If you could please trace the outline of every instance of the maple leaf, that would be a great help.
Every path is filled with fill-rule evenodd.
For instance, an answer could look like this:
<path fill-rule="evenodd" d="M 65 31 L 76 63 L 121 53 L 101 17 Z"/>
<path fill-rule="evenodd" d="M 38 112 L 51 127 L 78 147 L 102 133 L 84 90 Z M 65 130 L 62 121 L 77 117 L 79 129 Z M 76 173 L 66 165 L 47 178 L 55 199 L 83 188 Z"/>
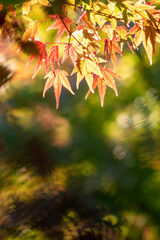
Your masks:
<path fill-rule="evenodd" d="M 49 53 L 49 58 L 53 71 L 54 69 L 55 59 L 59 65 L 59 51 L 58 53 L 59 49 L 57 45 L 55 45 L 51 47 Z"/>
<path fill-rule="evenodd" d="M 135 24 L 129 31 L 130 36 L 131 35 L 134 35 L 138 30 L 139 29 L 139 25 L 137 24 Z"/>
<path fill-rule="evenodd" d="M 135 2 L 136 7 L 138 6 L 137 12 L 141 15 L 141 18 L 139 18 L 136 24 L 130 29 L 129 34 L 133 35 L 134 33 L 134 42 L 135 46 L 133 47 L 137 48 L 142 42 L 144 48 L 146 52 L 151 66 L 152 62 L 152 59 L 153 55 L 155 52 L 155 43 L 156 41 L 159 42 L 159 28 L 160 10 L 155 9 L 155 6 L 151 6 L 151 4 L 140 4 L 143 2 L 139 1 L 136 4 Z M 134 17 L 136 20 L 135 16 Z"/>
<path fill-rule="evenodd" d="M 28 25 L 27 28 L 26 28 L 24 33 L 22 39 L 23 42 L 27 41 L 30 37 L 33 42 L 35 38 L 36 33 L 37 35 L 38 30 L 37 21 L 33 21 L 32 19 L 27 16 L 23 16 L 24 19 L 28 21 Z"/>
<path fill-rule="evenodd" d="M 93 78 L 93 86 L 92 84 L 93 91 L 97 86 L 98 84 L 98 89 L 100 97 L 101 103 L 102 108 L 104 104 L 104 99 L 106 91 L 106 84 L 104 80 L 104 79 L 97 75 L 94 75 Z M 90 94 L 91 90 L 89 90 L 85 97 L 86 100 L 89 94 Z"/>
<path fill-rule="evenodd" d="M 64 49 L 63 57 L 62 61 L 62 65 L 63 64 L 65 60 L 66 60 L 69 55 L 70 57 L 71 61 L 72 60 L 74 67 L 76 65 L 77 57 L 77 51 L 76 50 L 77 46 L 74 47 L 72 44 L 67 44 Z"/>
<path fill-rule="evenodd" d="M 113 69 L 109 69 L 101 68 L 101 70 L 103 78 L 104 79 L 107 86 L 113 89 L 116 95 L 117 96 L 118 96 L 118 92 L 116 86 L 115 81 L 113 77 L 122 78 L 121 76 L 116 73 L 111 70 Z"/>
<path fill-rule="evenodd" d="M 31 7 L 32 5 L 38 2 L 43 5 L 45 6 L 49 6 L 49 1 L 47 0 L 31 0 L 29 1 L 25 1 L 22 5 L 22 13 L 28 15 L 29 11 L 30 13 Z"/>
<path fill-rule="evenodd" d="M 153 27 L 151 26 L 145 26 L 144 31 L 145 34 L 143 35 L 145 39 L 143 41 L 143 45 L 148 56 L 150 63 L 151 66 L 152 64 L 152 57 L 155 52 L 155 45 L 156 33 Z"/>
<path fill-rule="evenodd" d="M 103 7 L 106 8 L 107 8 L 107 5 L 106 5 L 100 1 L 99 0 L 98 5 L 96 1 L 95 4 L 93 0 L 92 3 L 92 8 L 94 9 L 93 13 L 92 11 L 86 14 L 90 15 L 89 16 L 89 18 L 91 22 L 95 27 L 97 23 L 101 28 L 103 26 L 106 21 L 106 18 L 103 17 L 101 13 Z"/>
<path fill-rule="evenodd" d="M 117 74 L 110 69 L 101 68 L 102 76 L 102 77 L 99 76 L 95 74 L 93 76 L 93 80 L 92 87 L 93 91 L 98 85 L 98 91 L 100 96 L 101 104 L 102 108 L 104 104 L 104 99 L 107 87 L 107 86 L 113 89 L 117 97 L 118 95 L 118 94 L 114 78 L 112 77 L 123 78 Z M 85 97 L 85 100 L 91 92 L 90 88 Z"/>
<path fill-rule="evenodd" d="M 82 76 L 83 74 L 89 87 L 92 92 L 93 90 L 92 86 L 93 78 L 93 73 L 101 76 L 101 72 L 99 67 L 97 63 L 88 58 L 85 58 L 85 59 L 81 61 L 82 68 L 81 66 L 81 68 Z"/>
<path fill-rule="evenodd" d="M 113 34 L 113 27 L 112 29 L 111 25 L 104 25 L 102 29 L 103 32 L 107 34 L 110 41 L 112 40 L 114 35 Z"/>
<path fill-rule="evenodd" d="M 138 48 L 138 46 L 143 42 L 141 41 L 145 40 L 144 30 L 143 27 L 143 23 L 142 26 L 137 24 L 136 24 L 130 29 L 129 34 L 130 35 L 134 35 L 133 44 L 134 42 L 134 48 Z"/>
<path fill-rule="evenodd" d="M 58 108 L 59 104 L 59 100 L 62 88 L 63 85 L 66 89 L 68 89 L 74 96 L 74 93 L 71 88 L 70 84 L 67 77 L 68 75 L 68 73 L 67 72 L 63 70 L 57 69 L 56 71 L 52 71 L 48 73 L 45 77 L 46 78 L 48 78 L 45 85 L 43 92 L 43 97 L 44 97 L 47 90 L 52 86 L 54 87 L 55 96 L 56 100 L 56 108 Z"/>
<path fill-rule="evenodd" d="M 108 50 L 110 51 L 111 55 L 111 59 L 114 65 L 114 69 L 116 66 L 116 62 L 117 62 L 116 58 L 116 54 L 115 54 L 116 52 L 120 54 L 122 57 L 122 53 L 119 45 L 116 38 L 114 38 L 110 41 L 108 37 L 104 42 L 105 42 L 104 49 L 104 53 L 106 53 L 106 58 L 107 62 L 109 58 Z"/>
<path fill-rule="evenodd" d="M 136 32 L 134 37 L 134 41 L 136 48 L 140 45 L 144 38 L 144 34 L 143 29 L 139 28 L 137 32 Z"/>
<path fill-rule="evenodd" d="M 100 47 L 100 44 L 99 46 L 98 42 L 100 39 L 100 38 L 97 31 L 83 29 L 83 38 L 84 38 L 86 42 L 86 44 L 88 40 L 88 44 L 86 45 L 88 49 L 88 52 L 98 52 Z"/>
<path fill-rule="evenodd" d="M 130 29 L 129 34 L 135 34 L 134 39 L 135 48 L 137 48 L 142 42 L 144 47 L 144 48 L 147 54 L 148 58 L 150 62 L 150 65 L 152 65 L 152 57 L 155 52 L 155 43 L 157 40 L 157 38 L 158 34 L 157 29 L 154 28 L 151 23 L 147 25 L 145 25 L 145 21 L 142 25 L 143 26 L 140 26 L 137 24 Z"/>
<path fill-rule="evenodd" d="M 118 26 L 116 30 L 119 35 L 121 39 L 127 40 L 127 36 L 128 34 L 127 30 L 125 26 L 120 26 L 119 28 Z"/>
<path fill-rule="evenodd" d="M 95 74 L 102 77 L 102 72 L 101 74 L 100 65 L 99 67 L 98 63 L 103 62 L 105 62 L 105 60 L 100 58 L 94 58 L 90 56 L 90 57 L 85 58 L 78 61 L 77 60 L 77 64 L 73 70 L 71 74 L 71 75 L 75 73 L 75 72 L 79 72 L 77 74 L 77 88 L 78 90 L 79 84 L 83 78 L 85 78 L 89 88 L 93 93 L 93 86 L 92 88 L 93 78 L 93 74 Z"/>
<path fill-rule="evenodd" d="M 34 78 L 42 66 L 43 64 L 45 67 L 47 73 L 48 67 L 48 55 L 46 49 L 46 45 L 39 41 L 35 41 L 34 44 L 35 42 L 36 51 L 37 49 L 37 54 L 30 55 L 32 56 L 29 59 L 27 64 L 29 64 L 33 59 L 37 58 L 37 62 L 38 62 L 34 72 L 34 74 L 32 78 Z"/>
<path fill-rule="evenodd" d="M 28 14 L 31 9 L 31 1 L 27 1 L 29 2 L 24 2 L 22 5 L 22 13 L 28 15 Z"/>
<path fill-rule="evenodd" d="M 72 19 L 64 16 L 61 17 L 57 15 L 50 15 L 51 18 L 55 19 L 55 21 L 47 30 L 47 31 L 53 29 L 57 29 L 58 27 L 58 31 L 57 40 L 59 40 L 59 39 L 64 32 L 66 32 L 69 36 L 70 26 L 71 22 L 72 24 Z"/>
<path fill-rule="evenodd" d="M 100 45 L 98 45 L 98 40 L 99 42 L 100 38 L 97 31 L 89 30 L 91 29 L 87 30 L 86 30 L 84 26 L 82 25 L 81 24 L 81 28 L 77 30 L 72 33 L 71 39 L 73 39 L 73 43 L 74 47 L 77 43 L 80 45 L 85 49 L 85 48 L 88 49 L 88 52 L 91 52 L 96 51 L 96 53 L 99 49 Z"/>

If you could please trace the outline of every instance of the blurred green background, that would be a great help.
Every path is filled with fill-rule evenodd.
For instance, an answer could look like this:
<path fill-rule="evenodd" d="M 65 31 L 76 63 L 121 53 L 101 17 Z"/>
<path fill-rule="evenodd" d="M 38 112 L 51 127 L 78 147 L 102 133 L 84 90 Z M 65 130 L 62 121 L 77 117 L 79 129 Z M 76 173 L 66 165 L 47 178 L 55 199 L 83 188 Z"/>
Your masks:
<path fill-rule="evenodd" d="M 45 81 L 43 77 L 45 73 L 41 70 L 35 80 L 31 80 L 35 63 L 26 68 L 26 56 L 23 52 L 16 54 L 16 47 L 3 42 L 0 46 L 1 50 L 0 61 L 1 81 L 7 82 L 12 77 L 14 78 L 0 88 L 0 209 L 0 240 L 119 240 L 160 240 L 160 92 L 160 70 L 159 65 L 160 49 L 157 45 L 152 67 L 149 62 L 142 48 L 135 56 L 126 49 L 123 58 L 119 58 L 117 71 L 124 79 L 116 81 L 120 97 L 115 96 L 114 92 L 108 88 L 106 94 L 104 108 L 100 107 L 98 92 L 90 95 L 85 102 L 84 98 L 87 91 L 86 82 L 81 82 L 78 92 L 75 88 L 76 75 L 70 78 L 71 85 L 75 92 L 75 96 L 71 95 L 67 90 L 63 89 L 59 109 L 55 111 L 55 101 L 53 88 L 47 92 L 45 99 L 41 98 Z M 48 23 L 43 23 L 39 34 L 44 36 L 43 31 Z M 68 61 L 67 70 L 71 72 L 70 60 Z"/>

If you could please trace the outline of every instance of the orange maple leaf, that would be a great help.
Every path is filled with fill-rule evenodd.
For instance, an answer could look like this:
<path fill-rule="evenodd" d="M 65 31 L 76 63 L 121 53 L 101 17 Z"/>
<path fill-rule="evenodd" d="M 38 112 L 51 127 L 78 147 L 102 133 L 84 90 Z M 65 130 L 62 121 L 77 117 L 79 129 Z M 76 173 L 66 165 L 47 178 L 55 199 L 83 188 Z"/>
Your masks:
<path fill-rule="evenodd" d="M 98 91 L 100 96 L 101 104 L 102 108 L 104 105 L 104 99 L 106 91 L 106 84 L 104 80 L 104 79 L 97 75 L 94 75 L 93 80 L 92 86 L 93 90 L 97 87 L 98 84 Z M 91 92 L 91 90 L 89 90 L 85 97 L 85 100 Z"/>
<path fill-rule="evenodd" d="M 155 43 L 157 40 L 158 32 L 157 28 L 154 28 L 154 27 L 151 23 L 147 25 L 144 24 L 144 22 L 142 26 L 141 26 L 137 24 L 132 27 L 129 32 L 129 34 L 134 35 L 134 40 L 135 48 L 137 48 L 142 42 L 144 47 L 144 48 L 147 54 L 148 58 L 150 62 L 150 65 L 152 65 L 152 57 L 155 52 Z"/>
<path fill-rule="evenodd" d="M 43 97 L 44 97 L 47 90 L 52 86 L 54 87 L 55 96 L 56 100 L 56 108 L 58 108 L 59 104 L 59 100 L 62 88 L 63 85 L 66 89 L 68 89 L 74 96 L 74 93 L 71 88 L 70 84 L 67 77 L 68 75 L 68 73 L 66 71 L 58 69 L 59 70 L 49 72 L 45 77 L 46 78 L 48 78 L 45 85 L 43 92 Z"/>
<path fill-rule="evenodd" d="M 144 30 L 144 34 L 143 45 L 147 54 L 148 58 L 150 62 L 150 65 L 152 65 L 152 57 L 155 52 L 155 47 L 156 33 L 155 29 L 151 26 L 145 26 Z"/>
<path fill-rule="evenodd" d="M 104 49 L 104 53 L 106 53 L 106 58 L 107 62 L 109 60 L 109 56 L 108 51 L 109 50 L 111 54 L 111 59 L 114 65 L 114 69 L 116 66 L 116 62 L 117 62 L 116 58 L 116 54 L 114 53 L 119 53 L 122 57 L 122 52 L 118 43 L 116 40 L 118 39 L 114 38 L 110 41 L 108 37 L 104 42 L 105 42 Z"/>
<path fill-rule="evenodd" d="M 115 81 L 113 77 L 113 76 L 115 77 L 122 78 L 121 76 L 116 73 L 111 70 L 113 69 L 109 69 L 101 68 L 102 75 L 105 82 L 107 86 L 113 89 L 116 95 L 117 96 L 118 96 L 118 92 L 116 86 Z"/>
<path fill-rule="evenodd" d="M 67 44 L 64 49 L 63 57 L 62 61 L 62 65 L 63 64 L 65 60 L 66 60 L 69 55 L 70 57 L 70 58 L 72 61 L 75 67 L 77 60 L 77 55 L 76 46 L 72 47 L 74 46 L 71 44 Z"/>
<path fill-rule="evenodd" d="M 98 85 L 98 91 L 100 96 L 101 104 L 102 108 L 104 104 L 104 99 L 107 87 L 107 86 L 111 88 L 115 91 L 116 96 L 118 96 L 118 94 L 114 78 L 113 77 L 123 78 L 117 74 L 110 69 L 101 68 L 102 76 L 102 77 L 99 76 L 95 74 L 93 76 L 93 80 L 92 87 L 93 91 Z M 86 95 L 85 100 L 91 92 L 90 88 Z"/>
<path fill-rule="evenodd" d="M 59 51 L 58 53 L 59 49 L 57 45 L 54 45 L 56 46 L 52 46 L 50 49 L 49 54 L 49 58 L 53 71 L 54 69 L 55 59 L 59 65 Z"/>
<path fill-rule="evenodd" d="M 57 29 L 58 27 L 58 31 L 57 40 L 59 40 L 59 39 L 64 32 L 66 32 L 69 36 L 70 26 L 71 22 L 72 24 L 72 19 L 64 16 L 61 17 L 57 15 L 50 15 L 51 18 L 55 19 L 55 21 L 47 30 L 47 31 L 53 29 Z"/>

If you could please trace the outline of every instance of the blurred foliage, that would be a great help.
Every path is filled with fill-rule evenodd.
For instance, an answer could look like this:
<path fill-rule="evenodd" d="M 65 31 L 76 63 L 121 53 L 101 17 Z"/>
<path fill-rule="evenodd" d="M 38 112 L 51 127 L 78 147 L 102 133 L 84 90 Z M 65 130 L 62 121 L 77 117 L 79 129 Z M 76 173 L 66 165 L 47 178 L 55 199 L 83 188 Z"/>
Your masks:
<path fill-rule="evenodd" d="M 21 3 L 26 1 L 24 0 L 11 0 L 13 1 L 7 0 L 0 0 L 0 3 L 2 3 L 4 7 L 5 8 L 9 6 L 7 5 L 14 4 L 12 5 L 23 4 Z"/>
<path fill-rule="evenodd" d="M 159 65 L 160 49 L 156 51 L 152 67 L 150 67 L 143 51 L 133 56 L 126 49 L 123 59 L 119 60 L 119 67 L 118 71 L 125 79 L 117 81 L 119 96 L 116 98 L 112 90 L 108 89 L 104 108 L 99 107 L 99 97 L 97 92 L 84 101 L 84 93 L 87 88 L 86 84 L 82 82 L 79 90 L 74 97 L 64 90 L 59 111 L 55 111 L 55 102 L 52 90 L 48 91 L 46 99 L 41 98 L 44 81 L 40 74 L 34 82 L 29 81 L 33 73 L 32 65 L 26 68 L 26 55 L 20 52 L 18 57 L 15 48 L 11 49 L 9 44 L 2 43 L 0 59 L 1 82 L 5 84 L 1 87 L 0 114 L 0 209 L 0 232 L 1 240 L 111 240 L 158 240 L 160 236 L 160 123 L 160 83 L 159 79 L 160 73 Z M 70 80 L 75 92 L 75 81 L 74 76 Z M 42 25 L 41 33 L 47 27 Z M 8 83 L 11 77 L 15 78 Z"/>

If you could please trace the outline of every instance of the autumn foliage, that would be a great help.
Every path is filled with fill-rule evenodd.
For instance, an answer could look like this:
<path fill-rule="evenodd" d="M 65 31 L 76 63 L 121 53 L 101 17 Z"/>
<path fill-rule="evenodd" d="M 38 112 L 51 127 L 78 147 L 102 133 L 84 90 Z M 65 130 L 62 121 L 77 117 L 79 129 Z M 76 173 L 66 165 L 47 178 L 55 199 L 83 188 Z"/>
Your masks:
<path fill-rule="evenodd" d="M 156 9 L 154 2 L 145 2 L 145 0 L 134 1 L 118 0 L 107 1 L 87 0 L 81 1 L 69 0 L 67 1 L 63 0 L 59 1 L 55 0 L 32 0 L 24 2 L 22 1 L 14 5 L 4 6 L 2 3 L 0 6 L 1 12 L 5 9 L 7 12 L 1 28 L 1 38 L 8 36 L 14 38 L 14 22 L 20 12 L 22 21 L 26 22 L 26 26 L 19 42 L 19 49 L 23 50 L 22 45 L 30 41 L 34 44 L 36 51 L 30 53 L 29 64 L 33 59 L 37 60 L 37 64 L 33 75 L 33 79 L 43 65 L 46 71 L 46 81 L 43 92 L 43 97 L 49 88 L 53 87 L 56 100 L 56 109 L 59 105 L 59 99 L 61 94 L 62 86 L 69 90 L 73 95 L 74 93 L 68 80 L 69 74 L 63 68 L 69 57 L 73 65 L 73 70 L 70 75 L 77 74 L 77 80 L 76 85 L 78 90 L 81 80 L 85 79 L 89 89 L 86 97 L 97 88 L 100 96 L 101 106 L 104 106 L 104 100 L 107 87 L 112 88 L 118 97 L 118 92 L 116 87 L 115 78 L 122 78 L 116 72 L 117 56 L 123 56 L 123 46 L 126 45 L 134 55 L 134 50 L 138 50 L 140 45 L 142 44 L 147 54 L 150 64 L 152 64 L 152 58 L 155 51 L 155 46 L 156 42 L 160 42 L 160 10 Z M 58 31 L 55 39 L 51 42 L 42 43 L 38 33 L 39 24 L 44 21 L 48 21 L 50 18 L 54 23 L 45 31 Z M 41 4 L 49 12 L 53 13 L 46 19 L 33 21 L 30 16 L 30 11 L 35 3 Z M 109 68 L 107 64 L 110 59 L 113 65 L 113 69 Z M 59 53 L 61 48 L 63 48 L 63 55 L 61 58 Z"/>

